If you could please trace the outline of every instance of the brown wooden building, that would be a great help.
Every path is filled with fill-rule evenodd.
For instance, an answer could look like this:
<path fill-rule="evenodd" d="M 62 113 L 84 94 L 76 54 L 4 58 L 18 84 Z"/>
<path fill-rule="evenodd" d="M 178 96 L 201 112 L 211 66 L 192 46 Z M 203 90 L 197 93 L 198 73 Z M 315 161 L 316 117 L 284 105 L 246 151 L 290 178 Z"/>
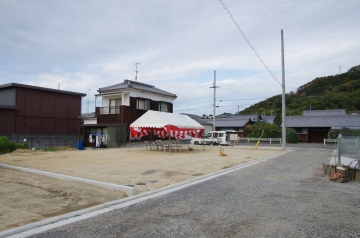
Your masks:
<path fill-rule="evenodd" d="M 315 143 L 323 143 L 324 139 L 326 139 L 329 131 L 332 129 L 337 129 L 337 130 L 345 128 L 352 129 L 360 129 L 360 115 L 347 115 L 346 110 L 342 109 L 335 110 L 322 110 L 304 111 L 303 116 L 286 116 L 286 127 L 292 128 L 297 132 L 298 136 L 298 142 Z"/>
<path fill-rule="evenodd" d="M 79 127 L 81 111 L 81 100 L 86 94 L 46 88 L 13 83 L 0 85 L 0 135 L 15 134 L 38 135 L 46 135 L 63 134 L 61 135 L 79 134 Z"/>
<path fill-rule="evenodd" d="M 155 87 L 151 85 L 135 81 L 128 80 L 124 80 L 124 82 L 106 87 L 100 88 L 95 96 L 96 107 L 95 108 L 95 114 L 89 117 L 83 116 L 84 123 L 83 128 L 84 147 L 96 147 L 96 142 L 90 142 L 90 136 L 102 136 L 104 139 L 98 147 L 109 148 L 114 148 L 129 140 L 129 133 L 128 133 L 130 124 L 136 120 L 149 110 L 160 111 L 172 113 L 173 111 L 173 101 L 177 96 L 173 94 Z M 141 138 L 146 140 L 149 138 Z"/>

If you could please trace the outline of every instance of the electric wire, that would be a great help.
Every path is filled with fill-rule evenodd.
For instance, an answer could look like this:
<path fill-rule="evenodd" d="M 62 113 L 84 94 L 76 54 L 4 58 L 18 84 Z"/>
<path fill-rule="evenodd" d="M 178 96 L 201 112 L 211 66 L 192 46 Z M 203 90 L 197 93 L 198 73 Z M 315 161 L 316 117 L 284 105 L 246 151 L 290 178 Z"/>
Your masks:
<path fill-rule="evenodd" d="M 254 52 L 263 65 L 273 78 L 281 85 L 283 84 L 279 82 L 279 81 L 269 69 L 261 58 L 260 56 L 247 38 L 245 34 L 242 30 L 239 25 L 234 18 L 231 13 L 226 6 L 222 0 L 219 0 L 223 7 L 227 12 L 230 18 L 236 26 L 238 30 L 243 36 L 245 40 L 248 44 L 250 47 Z"/>
<path fill-rule="evenodd" d="M 324 60 L 313 64 L 297 70 L 291 72 L 286 74 L 287 75 L 295 73 L 301 71 L 301 70 L 309 68 L 322 63 L 338 57 L 349 53 L 360 49 L 360 47 L 358 47 L 354 49 L 340 54 Z"/>

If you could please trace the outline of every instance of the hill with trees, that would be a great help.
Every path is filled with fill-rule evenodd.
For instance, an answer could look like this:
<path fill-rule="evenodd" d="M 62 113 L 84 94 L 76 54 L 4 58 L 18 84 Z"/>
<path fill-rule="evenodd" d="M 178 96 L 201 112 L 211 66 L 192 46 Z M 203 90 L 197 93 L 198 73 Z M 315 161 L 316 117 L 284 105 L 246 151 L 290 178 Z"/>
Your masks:
<path fill-rule="evenodd" d="M 296 92 L 292 91 L 285 96 L 286 100 L 286 115 L 302 115 L 302 110 L 311 110 L 346 109 L 349 111 L 360 111 L 360 65 L 358 65 L 349 69 L 346 73 L 338 74 L 333 76 L 329 76 L 317 78 L 310 82 L 299 87 Z M 254 114 L 252 113 L 271 115 L 269 114 L 277 115 L 281 114 L 282 106 L 282 95 L 277 95 L 272 97 L 251 106 L 242 111 L 238 112 L 240 114 Z"/>

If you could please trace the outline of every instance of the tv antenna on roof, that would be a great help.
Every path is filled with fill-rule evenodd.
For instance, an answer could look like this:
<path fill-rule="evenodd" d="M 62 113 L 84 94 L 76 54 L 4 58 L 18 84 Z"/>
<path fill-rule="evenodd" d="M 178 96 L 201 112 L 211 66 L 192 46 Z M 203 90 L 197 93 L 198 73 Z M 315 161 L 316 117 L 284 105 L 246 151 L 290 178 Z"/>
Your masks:
<path fill-rule="evenodd" d="M 89 113 L 89 106 L 90 104 L 89 97 L 91 89 L 88 89 L 89 93 L 88 95 L 87 108 L 87 113 Z"/>
<path fill-rule="evenodd" d="M 136 71 L 135 81 L 137 81 L 137 72 L 138 74 L 137 65 L 142 63 L 138 62 L 134 62 L 134 64 L 136 67 L 135 73 Z"/>

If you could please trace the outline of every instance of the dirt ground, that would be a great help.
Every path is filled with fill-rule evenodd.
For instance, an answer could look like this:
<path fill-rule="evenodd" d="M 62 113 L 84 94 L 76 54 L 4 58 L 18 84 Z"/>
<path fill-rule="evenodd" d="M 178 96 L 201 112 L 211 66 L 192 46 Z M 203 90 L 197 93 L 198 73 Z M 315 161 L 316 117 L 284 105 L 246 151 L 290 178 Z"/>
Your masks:
<path fill-rule="evenodd" d="M 255 150 L 251 148 L 226 147 L 224 152 L 228 156 L 219 156 L 219 147 L 196 147 L 194 151 L 188 151 L 185 145 L 183 151 L 170 153 L 161 151 L 151 151 L 144 148 L 118 149 L 98 149 L 94 150 L 46 152 L 27 150 L 16 151 L 10 154 L 0 155 L 0 163 L 89 179 L 123 185 L 132 185 L 136 187 L 137 193 L 145 192 L 218 171 L 261 158 L 276 154 L 281 152 L 279 148 L 259 148 Z M 114 200 L 126 197 L 125 193 L 118 191 L 78 182 L 57 179 L 45 176 L 10 169 L 0 168 L 0 231 L 2 231 L 62 214 L 89 207 Z M 136 185 L 140 182 L 146 185 Z"/>

